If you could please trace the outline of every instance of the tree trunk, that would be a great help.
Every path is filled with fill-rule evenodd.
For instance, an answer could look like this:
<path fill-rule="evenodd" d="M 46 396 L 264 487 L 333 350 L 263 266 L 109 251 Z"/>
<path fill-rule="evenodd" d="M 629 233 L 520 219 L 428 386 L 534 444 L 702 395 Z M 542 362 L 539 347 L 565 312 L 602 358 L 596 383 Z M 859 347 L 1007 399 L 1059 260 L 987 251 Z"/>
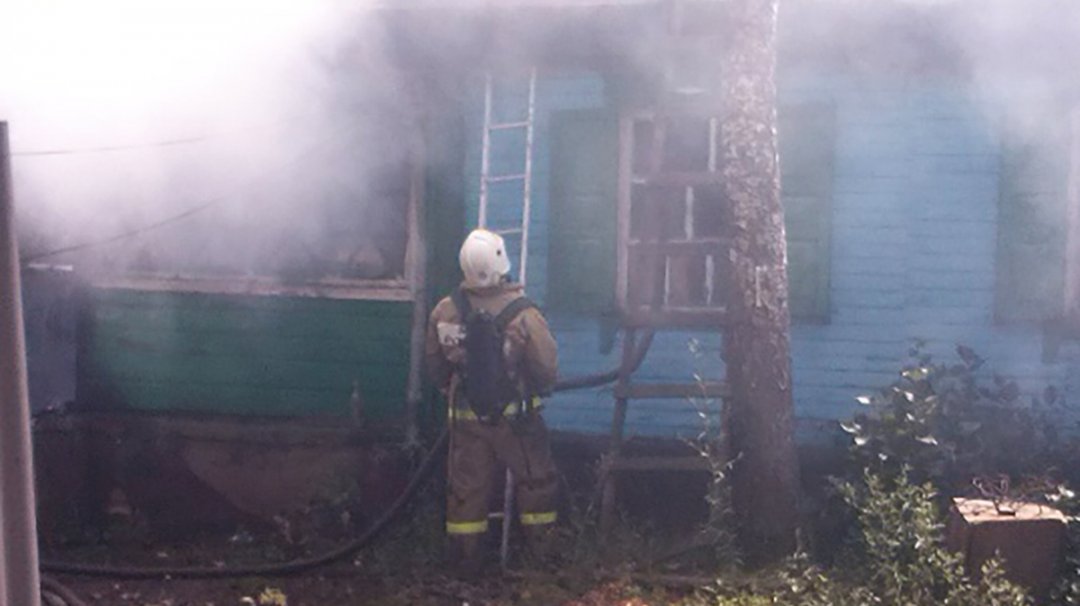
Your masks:
<path fill-rule="evenodd" d="M 750 564 L 766 563 L 791 553 L 796 548 L 798 471 L 793 429 L 786 247 L 783 209 L 781 204 L 776 123 L 775 48 L 778 0 L 730 0 L 729 43 L 721 58 L 721 140 L 724 188 L 731 215 L 733 246 L 730 258 L 733 297 L 729 304 L 732 324 L 725 341 L 724 356 L 732 397 L 725 413 L 727 449 L 734 461 L 730 473 L 733 505 L 741 545 Z"/>

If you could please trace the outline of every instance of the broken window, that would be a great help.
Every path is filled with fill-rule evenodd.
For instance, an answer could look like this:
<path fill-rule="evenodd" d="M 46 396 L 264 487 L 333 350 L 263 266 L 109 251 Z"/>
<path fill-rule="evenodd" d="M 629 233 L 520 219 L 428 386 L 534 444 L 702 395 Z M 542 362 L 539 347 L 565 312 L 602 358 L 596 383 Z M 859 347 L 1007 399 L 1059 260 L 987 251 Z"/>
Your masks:
<path fill-rule="evenodd" d="M 623 154 L 630 154 L 625 163 L 629 170 L 619 208 L 626 218 L 622 270 L 619 277 L 620 301 L 629 309 L 659 306 L 670 309 L 706 310 L 723 308 L 727 299 L 726 255 L 728 250 L 726 204 L 718 170 L 719 121 L 714 117 L 689 115 L 666 119 L 663 129 L 656 129 L 653 116 L 630 117 L 623 130 Z M 833 170 L 835 115 L 831 104 L 807 104 L 784 106 L 779 113 L 782 185 L 788 243 L 790 308 L 795 321 L 826 321 L 829 308 L 829 241 Z M 656 137 L 664 137 L 660 145 L 656 145 Z"/>
<path fill-rule="evenodd" d="M 702 116 L 683 116 L 667 119 L 659 130 L 653 117 L 633 117 L 624 131 L 629 140 L 624 143 L 631 171 L 621 207 L 628 223 L 624 241 L 625 270 L 619 278 L 624 307 L 637 309 L 659 306 L 670 309 L 721 309 L 725 300 L 720 291 L 724 283 L 718 256 L 725 251 L 722 193 L 716 182 L 716 119 Z"/>

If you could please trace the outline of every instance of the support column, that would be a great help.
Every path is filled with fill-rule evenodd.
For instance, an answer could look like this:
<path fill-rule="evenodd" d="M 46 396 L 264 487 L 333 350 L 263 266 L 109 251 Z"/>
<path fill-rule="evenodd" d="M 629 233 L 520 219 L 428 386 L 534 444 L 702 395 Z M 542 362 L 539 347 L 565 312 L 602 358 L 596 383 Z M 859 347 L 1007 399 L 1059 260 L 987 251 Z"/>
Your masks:
<path fill-rule="evenodd" d="M 411 447 L 419 444 L 419 415 L 423 397 L 423 372 L 426 331 L 428 318 L 427 293 L 427 265 L 428 259 L 427 246 L 425 200 L 426 193 L 425 180 L 426 153 L 422 133 L 416 132 L 413 143 L 410 193 L 408 213 L 407 273 L 412 304 L 412 314 L 410 334 L 410 355 L 406 395 L 406 444 Z"/>
<path fill-rule="evenodd" d="M 14 215 L 7 122 L 0 122 L 0 526 L 2 533 L 0 544 L 0 606 L 40 606 L 37 541 L 28 391 L 18 254 L 15 235 Z"/>

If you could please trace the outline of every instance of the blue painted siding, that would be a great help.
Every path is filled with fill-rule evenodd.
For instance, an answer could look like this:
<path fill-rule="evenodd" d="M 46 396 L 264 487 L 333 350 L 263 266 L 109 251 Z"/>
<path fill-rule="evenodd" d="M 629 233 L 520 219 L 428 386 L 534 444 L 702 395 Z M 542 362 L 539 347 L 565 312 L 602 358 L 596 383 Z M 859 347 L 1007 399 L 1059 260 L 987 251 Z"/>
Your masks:
<path fill-rule="evenodd" d="M 594 72 L 578 72 L 540 77 L 537 87 L 531 199 L 530 243 L 527 273 L 530 296 L 542 304 L 546 297 L 547 267 L 548 194 L 550 174 L 549 128 L 552 113 L 561 110 L 602 108 L 608 105 L 603 80 Z M 481 140 L 483 120 L 482 82 L 478 79 L 472 89 L 476 93 L 465 121 L 468 146 L 466 156 L 466 225 L 477 225 L 481 159 Z M 489 191 L 487 224 L 491 228 L 519 227 L 522 192 L 520 183 L 493 184 Z M 524 130 L 494 132 L 491 140 L 491 175 L 521 173 L 524 167 Z M 493 104 L 496 121 L 515 121 L 525 119 L 527 104 L 525 81 L 523 76 L 520 81 L 511 81 L 502 91 L 496 82 Z M 520 256 L 520 240 L 515 237 L 507 237 L 507 244 L 517 272 Z"/>
<path fill-rule="evenodd" d="M 548 135 L 552 113 L 559 111 L 610 107 L 602 77 L 594 72 L 573 72 L 540 77 L 537 90 L 530 242 L 527 274 L 529 295 L 543 306 L 547 292 L 547 243 L 550 152 Z M 600 331 L 597 319 L 573 314 L 549 314 L 549 321 L 560 345 L 560 371 L 565 377 L 609 370 L 618 364 L 621 344 L 617 343 L 610 353 L 600 353 Z M 720 366 L 700 363 L 690 352 L 689 342 L 692 337 L 707 341 L 715 353 L 719 347 L 719 337 L 680 332 L 658 335 L 648 357 L 637 375 L 642 381 L 689 380 L 696 366 L 713 366 L 711 377 L 722 377 Z M 546 415 L 550 424 L 558 429 L 588 432 L 606 432 L 611 425 L 613 400 L 610 387 L 560 394 L 550 401 Z M 629 433 L 671 435 L 697 432 L 698 415 L 692 402 L 637 402 L 628 413 L 627 428 Z M 478 84 L 471 111 L 467 116 L 466 207 L 468 223 L 474 226 L 478 219 L 478 209 L 483 108 L 482 88 Z M 519 220 L 521 189 L 489 189 L 488 226 L 515 226 Z M 491 171 L 493 175 L 520 171 L 523 166 L 524 140 L 519 138 L 500 147 L 493 136 Z M 494 96 L 495 113 L 508 120 L 520 119 L 524 114 L 526 101 L 523 91 L 516 95 Z M 520 256 L 520 243 L 508 237 L 508 246 L 517 269 Z"/>
<path fill-rule="evenodd" d="M 1042 363 L 1042 334 L 1034 328 L 995 325 L 993 318 L 1000 144 L 994 122 L 978 99 L 952 81 L 909 83 L 799 73 L 785 74 L 779 85 L 783 102 L 826 101 L 835 106 L 837 124 L 832 208 L 830 312 L 827 324 L 792 327 L 794 393 L 797 417 L 828 421 L 846 417 L 855 409 L 854 397 L 891 382 L 913 338 L 924 339 L 938 359 L 952 360 L 955 343 L 966 343 L 988 359 L 991 369 L 1018 380 L 1024 390 L 1035 391 L 1050 383 L 1061 387 L 1069 404 L 1076 400 L 1080 346 L 1066 343 L 1053 363 Z M 542 304 L 547 293 L 548 128 L 552 111 L 609 107 L 601 78 L 597 74 L 579 73 L 543 77 L 539 85 L 528 280 L 530 294 Z M 676 332 L 659 335 L 639 375 L 642 381 L 688 381 L 696 371 L 711 376 L 722 375 L 718 336 Z M 607 354 L 599 353 L 600 337 L 596 318 L 556 313 L 548 318 L 560 344 L 561 374 L 571 376 L 606 370 L 618 364 L 619 343 Z M 553 396 L 547 415 L 552 427 L 599 434 L 609 430 L 613 405 L 610 388 Z M 629 434 L 690 436 L 702 429 L 695 405 L 689 402 L 631 402 L 627 427 Z M 468 122 L 467 203 L 468 222 L 475 225 L 478 195 L 482 98 L 477 94 Z M 507 148 L 492 165 L 509 170 L 521 165 L 522 141 Z M 520 193 L 493 192 L 491 208 L 518 209 Z M 691 337 L 703 340 L 706 356 L 696 358 L 687 345 Z M 491 209 L 489 224 L 508 218 Z"/>

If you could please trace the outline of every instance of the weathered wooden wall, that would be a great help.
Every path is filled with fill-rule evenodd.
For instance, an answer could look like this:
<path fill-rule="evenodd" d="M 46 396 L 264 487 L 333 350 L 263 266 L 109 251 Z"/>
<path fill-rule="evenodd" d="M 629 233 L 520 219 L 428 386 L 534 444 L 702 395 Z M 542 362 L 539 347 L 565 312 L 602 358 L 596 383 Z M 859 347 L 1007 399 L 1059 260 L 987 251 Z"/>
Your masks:
<path fill-rule="evenodd" d="M 263 415 L 349 415 L 353 380 L 359 383 L 369 419 L 392 417 L 402 413 L 407 369 L 410 305 L 406 303 L 267 296 L 238 296 L 90 289 L 79 331 L 78 400 L 87 407 Z"/>

